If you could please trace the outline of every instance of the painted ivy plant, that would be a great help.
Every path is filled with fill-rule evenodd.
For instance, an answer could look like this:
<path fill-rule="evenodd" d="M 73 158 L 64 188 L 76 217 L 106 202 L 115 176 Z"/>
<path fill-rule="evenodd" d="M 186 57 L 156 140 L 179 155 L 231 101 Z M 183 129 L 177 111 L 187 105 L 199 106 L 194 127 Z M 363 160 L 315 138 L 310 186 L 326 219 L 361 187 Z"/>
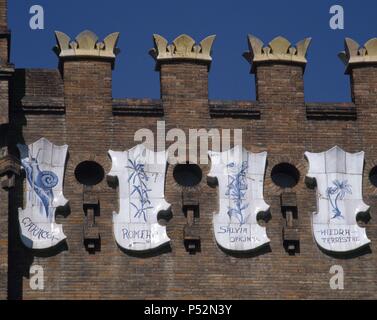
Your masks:
<path fill-rule="evenodd" d="M 131 170 L 131 174 L 129 175 L 128 182 L 132 185 L 132 189 L 130 195 L 138 194 L 139 204 L 135 204 L 134 202 L 130 202 L 132 206 L 136 209 L 135 218 L 139 218 L 143 217 L 144 221 L 147 222 L 147 210 L 154 209 L 149 198 L 149 193 L 152 189 L 148 189 L 147 183 L 149 179 L 148 175 L 145 172 L 145 165 L 141 163 L 138 163 L 137 158 L 134 160 L 128 159 L 128 164 L 127 168 Z"/>
<path fill-rule="evenodd" d="M 326 193 L 327 196 L 330 202 L 334 216 L 330 219 L 341 218 L 345 219 L 344 218 L 340 209 L 339 208 L 339 201 L 344 199 L 345 195 L 348 194 L 352 194 L 352 187 L 347 182 L 347 180 L 339 181 L 340 180 L 335 180 L 332 182 L 333 186 L 327 188 Z"/>
<path fill-rule="evenodd" d="M 228 214 L 230 218 L 233 216 L 239 221 L 240 225 L 246 224 L 247 218 L 244 211 L 248 208 L 249 204 L 245 202 L 245 197 L 248 188 L 247 179 L 246 172 L 247 174 L 248 165 L 247 161 L 244 161 L 241 166 L 240 170 L 234 174 L 229 174 L 229 181 L 225 195 L 229 196 L 229 198 L 232 202 L 232 206 L 229 206 L 227 214 Z M 230 170 L 236 168 L 236 163 L 232 162 L 227 165 Z"/>

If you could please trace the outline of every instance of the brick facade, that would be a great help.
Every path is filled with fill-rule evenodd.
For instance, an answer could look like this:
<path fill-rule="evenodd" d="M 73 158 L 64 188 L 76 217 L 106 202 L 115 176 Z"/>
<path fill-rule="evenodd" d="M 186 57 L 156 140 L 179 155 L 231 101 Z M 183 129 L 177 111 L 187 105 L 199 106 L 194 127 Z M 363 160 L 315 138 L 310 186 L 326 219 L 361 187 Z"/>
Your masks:
<path fill-rule="evenodd" d="M 1 1 L 0 2 L 0 27 L 7 27 L 7 1 L 3 0 Z"/>
<path fill-rule="evenodd" d="M 377 226 L 376 222 L 377 190 L 369 181 L 369 172 L 377 163 L 376 139 L 377 64 L 353 66 L 350 71 L 352 103 L 325 104 L 304 102 L 304 66 L 293 63 L 269 62 L 255 66 L 257 101 L 230 101 L 208 100 L 208 64 L 197 61 L 185 61 L 161 62 L 158 67 L 161 83 L 161 98 L 157 100 L 147 99 L 112 99 L 112 62 L 105 59 L 78 58 L 61 60 L 57 70 L 35 69 L 16 69 L 15 73 L 0 72 L 1 147 L 8 147 L 10 155 L 18 156 L 16 143 L 31 144 L 43 136 L 57 145 L 69 144 L 69 152 L 64 180 L 64 194 L 70 205 L 57 213 L 57 223 L 62 224 L 68 241 L 49 252 L 34 252 L 23 246 L 20 239 L 17 220 L 18 208 L 24 205 L 24 175 L 16 175 L 13 188 L 0 190 L 0 299 L 220 299 L 365 298 L 377 298 Z M 245 148 L 253 152 L 268 151 L 268 161 L 265 179 L 265 201 L 271 206 L 269 219 L 259 222 L 266 226 L 271 243 L 268 247 L 249 254 L 236 254 L 222 251 L 216 244 L 212 230 L 212 216 L 217 210 L 217 189 L 208 185 L 206 179 L 210 165 L 201 165 L 203 176 L 201 183 L 192 190 L 182 189 L 173 178 L 174 166 L 169 165 L 166 177 L 166 200 L 172 204 L 172 217 L 167 226 L 167 233 L 171 240 L 171 247 L 150 254 L 134 255 L 123 252 L 115 243 L 112 228 L 112 213 L 118 211 L 118 191 L 105 179 L 92 190 L 99 195 L 100 213 L 96 219 L 101 239 L 101 249 L 94 254 L 89 254 L 84 245 L 83 232 L 85 217 L 83 206 L 83 187 L 75 178 L 74 170 L 81 161 L 93 160 L 101 165 L 106 173 L 110 171 L 111 162 L 107 155 L 109 149 L 120 151 L 134 147 L 134 132 L 143 127 L 155 131 L 157 120 L 165 120 L 168 128 L 219 128 L 242 129 Z M 371 206 L 369 223 L 359 222 L 364 226 L 371 241 L 371 247 L 351 255 L 333 256 L 321 251 L 312 237 L 311 217 L 316 208 L 315 191 L 306 185 L 304 179 L 308 169 L 304 151 L 320 152 L 337 145 L 349 152 L 365 151 L 363 190 L 365 202 Z M 280 198 L 283 191 L 296 193 L 300 239 L 300 252 L 290 256 L 284 248 L 282 233 L 285 222 L 282 212 Z M 198 220 L 202 250 L 191 256 L 185 249 L 182 235 L 187 221 L 182 209 L 182 194 L 194 194 L 199 203 L 200 216 Z M 287 161 L 297 167 L 300 174 L 299 183 L 292 189 L 282 190 L 271 181 L 271 171 L 274 165 Z M 44 267 L 45 287 L 44 291 L 32 291 L 29 285 L 29 271 L 32 264 Z M 343 266 L 345 273 L 345 289 L 337 292 L 329 288 L 330 267 L 337 264 Z M 7 26 L 0 10 L 0 29 Z M 9 98 L 9 79 L 13 79 Z M 11 103 L 8 123 L 7 107 Z M 0 0 L 0 9 L 7 2 Z M 0 53 L 2 44 L 0 35 Z"/>
<path fill-rule="evenodd" d="M 1 0 L 0 3 L 0 64 L 4 64 L 8 62 L 8 52 L 9 36 L 9 32 L 7 26 L 7 1 L 3 0 Z"/>

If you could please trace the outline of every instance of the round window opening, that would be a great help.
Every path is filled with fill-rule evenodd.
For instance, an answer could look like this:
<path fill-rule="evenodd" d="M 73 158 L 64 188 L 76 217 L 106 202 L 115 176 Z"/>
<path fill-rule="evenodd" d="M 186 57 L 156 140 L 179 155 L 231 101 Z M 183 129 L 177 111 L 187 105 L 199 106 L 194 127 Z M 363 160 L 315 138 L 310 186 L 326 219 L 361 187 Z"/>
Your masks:
<path fill-rule="evenodd" d="M 297 184 L 299 180 L 300 176 L 299 172 L 296 167 L 288 163 L 283 163 L 276 165 L 272 170 L 271 175 L 272 181 L 278 186 L 282 188 L 292 188 L 297 185 Z"/>
<path fill-rule="evenodd" d="M 369 174 L 369 179 L 371 183 L 374 187 L 377 187 L 377 166 L 376 166 L 372 168 Z"/>
<path fill-rule="evenodd" d="M 201 182 L 202 178 L 202 171 L 198 165 L 194 164 L 180 164 L 176 165 L 173 171 L 173 176 L 176 182 L 180 185 L 184 187 L 193 187 L 197 185 Z"/>
<path fill-rule="evenodd" d="M 76 167 L 75 172 L 75 176 L 78 182 L 84 185 L 88 186 L 92 186 L 97 184 L 101 182 L 104 178 L 105 173 L 103 167 L 99 164 L 97 162 L 91 161 L 85 161 L 83 162 L 82 162 Z"/>

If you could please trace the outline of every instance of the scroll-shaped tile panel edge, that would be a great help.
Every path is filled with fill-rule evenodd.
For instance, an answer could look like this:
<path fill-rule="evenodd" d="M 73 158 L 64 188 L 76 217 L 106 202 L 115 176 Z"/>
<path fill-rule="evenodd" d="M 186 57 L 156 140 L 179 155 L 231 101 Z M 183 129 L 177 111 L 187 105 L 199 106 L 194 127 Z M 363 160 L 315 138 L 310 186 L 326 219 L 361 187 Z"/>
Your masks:
<path fill-rule="evenodd" d="M 119 213 L 113 212 L 113 230 L 116 242 L 122 249 L 133 251 L 143 251 L 152 250 L 170 242 L 170 240 L 166 232 L 166 227 L 159 224 L 157 214 L 162 211 L 168 211 L 171 205 L 165 201 L 165 177 L 167 165 L 167 158 L 168 154 L 166 151 L 156 152 L 147 149 L 142 143 L 126 151 L 122 152 L 109 150 L 109 155 L 112 161 L 112 168 L 108 175 L 113 177 L 117 177 L 119 182 Z"/>
<path fill-rule="evenodd" d="M 63 183 L 66 158 L 68 147 L 67 145 L 57 146 L 44 138 L 42 138 L 28 146 L 21 144 L 16 145 L 20 152 L 21 164 L 26 176 L 26 188 L 24 193 L 26 202 L 25 209 L 19 208 L 19 219 L 21 239 L 25 246 L 32 249 L 47 249 L 55 246 L 66 238 L 61 225 L 55 223 L 55 212 L 57 207 L 66 205 L 68 201 L 63 194 Z"/>
<path fill-rule="evenodd" d="M 269 243 L 270 241 L 267 235 L 265 227 L 259 225 L 257 221 L 257 215 L 261 212 L 267 212 L 269 207 L 264 200 L 263 195 L 263 191 L 264 175 L 266 166 L 267 152 L 258 153 L 254 154 L 239 146 L 237 146 L 232 149 L 222 152 L 208 151 L 211 162 L 211 169 L 208 175 L 211 178 L 217 178 L 219 191 L 219 212 L 214 214 L 213 219 L 213 227 L 216 240 L 219 246 L 225 249 L 233 251 L 251 251 Z"/>
<path fill-rule="evenodd" d="M 362 195 L 362 183 L 364 160 L 364 152 L 354 153 L 348 153 L 336 146 L 327 151 L 319 153 L 304 152 L 309 164 L 309 169 L 307 177 L 316 181 L 316 189 L 317 211 L 313 213 L 312 222 L 314 237 L 318 245 L 325 250 L 330 252 L 343 253 L 353 251 L 371 243 L 367 237 L 365 228 L 358 227 L 356 217 L 358 213 L 368 211 L 369 206 L 364 203 Z"/>

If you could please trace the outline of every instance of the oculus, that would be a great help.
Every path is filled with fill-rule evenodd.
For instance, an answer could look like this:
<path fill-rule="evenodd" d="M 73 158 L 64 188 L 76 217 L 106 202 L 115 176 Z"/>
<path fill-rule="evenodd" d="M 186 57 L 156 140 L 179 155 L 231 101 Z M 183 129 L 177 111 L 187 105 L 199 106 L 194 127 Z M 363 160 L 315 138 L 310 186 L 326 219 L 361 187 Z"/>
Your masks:
<path fill-rule="evenodd" d="M 91 186 L 99 184 L 103 179 L 105 174 L 104 170 L 102 166 L 96 162 L 92 161 L 84 161 L 79 164 L 76 168 L 74 173 L 77 180 L 80 184 L 87 186 Z"/>
<path fill-rule="evenodd" d="M 300 177 L 299 171 L 296 168 L 296 167 L 288 163 L 280 163 L 273 167 L 272 171 L 271 172 L 271 178 L 274 183 L 278 186 L 282 188 L 292 188 L 297 185 L 298 181 L 299 181 Z"/>
<path fill-rule="evenodd" d="M 193 187 L 197 185 L 201 182 L 202 178 L 202 171 L 198 165 L 186 163 L 187 164 L 177 164 L 174 169 L 173 172 L 173 176 L 175 180 L 180 186 L 187 187 Z"/>

